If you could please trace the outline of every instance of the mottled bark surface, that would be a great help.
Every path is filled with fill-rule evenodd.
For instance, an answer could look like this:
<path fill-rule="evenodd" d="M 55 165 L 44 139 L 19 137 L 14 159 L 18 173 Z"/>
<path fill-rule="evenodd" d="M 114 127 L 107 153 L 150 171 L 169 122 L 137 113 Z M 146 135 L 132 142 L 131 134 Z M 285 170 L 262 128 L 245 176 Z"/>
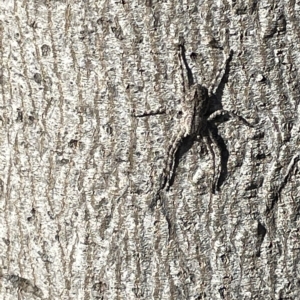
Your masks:
<path fill-rule="evenodd" d="M 299 163 L 299 92 L 300 32 L 299 3 L 295 1 L 280 1 L 144 0 L 56 0 L 2 0 L 0 38 L 1 48 L 0 163 L 0 223 L 0 299 L 275 299 L 298 299 L 300 290 L 299 271 L 299 220 L 300 210 Z M 184 43 L 186 62 L 195 81 L 212 91 L 206 118 L 219 109 L 235 112 L 240 118 L 224 115 L 209 121 L 198 137 L 184 140 L 175 157 L 175 173 L 169 190 L 160 190 L 170 142 L 181 130 L 182 109 L 187 99 L 183 84 L 187 82 L 186 67 L 179 58 L 179 43 Z M 141 117 L 132 115 L 162 108 L 166 113 Z M 246 126 L 242 118 L 255 126 Z"/>

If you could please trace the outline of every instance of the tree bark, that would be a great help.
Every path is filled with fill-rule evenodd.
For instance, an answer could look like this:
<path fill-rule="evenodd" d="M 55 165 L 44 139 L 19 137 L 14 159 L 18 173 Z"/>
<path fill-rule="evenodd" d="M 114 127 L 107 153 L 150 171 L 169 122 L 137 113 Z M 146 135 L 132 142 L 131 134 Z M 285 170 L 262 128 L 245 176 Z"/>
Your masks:
<path fill-rule="evenodd" d="M 299 149 L 299 4 L 294 1 L 130 0 L 57 0 L 1 1 L 1 74 L 0 137 L 1 143 L 0 200 L 0 250 L 1 254 L 0 299 L 280 299 L 297 299 L 300 292 L 299 269 L 299 218 L 300 214 Z M 201 125 L 196 135 L 184 135 L 186 114 L 184 108 L 192 99 L 188 93 L 196 83 L 208 89 L 207 109 L 196 116 Z"/>

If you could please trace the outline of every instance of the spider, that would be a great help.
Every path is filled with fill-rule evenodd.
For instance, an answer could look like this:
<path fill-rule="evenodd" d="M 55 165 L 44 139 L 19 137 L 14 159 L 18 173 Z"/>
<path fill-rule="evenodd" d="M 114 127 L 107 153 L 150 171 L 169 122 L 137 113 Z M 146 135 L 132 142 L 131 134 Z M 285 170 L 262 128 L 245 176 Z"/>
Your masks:
<path fill-rule="evenodd" d="M 182 103 L 181 119 L 178 125 L 178 129 L 171 139 L 166 154 L 164 165 L 156 195 L 150 205 L 151 210 L 156 205 L 157 201 L 161 196 L 160 192 L 163 190 L 168 191 L 173 183 L 177 165 L 178 165 L 178 156 L 181 151 L 181 147 L 187 143 L 191 144 L 200 137 L 204 141 L 213 157 L 213 177 L 211 191 L 214 193 L 219 190 L 221 185 L 225 179 L 227 171 L 227 161 L 229 155 L 224 142 L 221 137 L 217 136 L 216 129 L 211 122 L 220 115 L 228 115 L 238 119 L 248 126 L 254 127 L 245 120 L 232 112 L 221 109 L 216 111 L 209 115 L 208 114 L 210 103 L 213 96 L 212 92 L 215 85 L 213 83 L 209 91 L 204 85 L 194 82 L 194 78 L 191 70 L 187 62 L 184 43 L 179 43 L 179 57 L 182 74 L 185 99 Z M 215 144 L 219 150 L 219 154 L 221 158 L 221 168 L 219 177 L 215 180 L 215 155 L 211 146 L 211 142 Z M 218 88 L 219 88 L 223 79 L 229 71 L 229 64 L 232 59 L 233 51 L 230 51 L 229 57 L 226 60 L 224 66 L 220 72 L 225 69 L 223 76 L 220 81 Z M 166 109 L 162 109 L 155 111 L 151 111 L 141 114 L 133 115 L 136 117 L 143 117 L 166 113 Z M 183 64 L 187 73 L 187 84 L 184 78 Z M 217 82 L 219 74 L 214 81 Z"/>

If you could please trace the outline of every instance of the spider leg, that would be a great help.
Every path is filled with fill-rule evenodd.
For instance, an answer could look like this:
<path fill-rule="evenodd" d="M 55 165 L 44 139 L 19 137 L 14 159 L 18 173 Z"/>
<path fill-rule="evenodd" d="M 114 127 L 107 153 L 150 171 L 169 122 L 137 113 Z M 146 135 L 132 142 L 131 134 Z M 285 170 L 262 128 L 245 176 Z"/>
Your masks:
<path fill-rule="evenodd" d="M 186 130 L 182 129 L 179 133 L 178 135 L 174 136 L 171 140 L 170 145 L 167 150 L 166 155 L 166 157 L 163 164 L 163 169 L 159 182 L 159 186 L 157 190 L 157 192 L 150 205 L 150 208 L 153 209 L 156 205 L 159 199 L 161 199 L 161 193 L 160 195 L 161 190 L 168 190 L 170 187 L 174 172 L 175 164 L 175 156 Z"/>
<path fill-rule="evenodd" d="M 131 114 L 132 116 L 137 118 L 144 117 L 153 116 L 157 115 L 164 114 L 166 113 L 166 109 L 164 108 L 158 108 L 160 109 L 152 110 L 148 110 L 143 112 L 139 114 L 136 114 L 135 110 L 133 110 Z"/>
<path fill-rule="evenodd" d="M 208 135 L 210 139 L 215 146 L 214 148 L 217 148 L 219 161 L 218 168 L 218 172 L 215 176 L 214 179 L 214 188 L 213 192 L 218 191 L 219 191 L 220 187 L 226 179 L 228 170 L 227 171 L 227 166 L 229 155 L 226 145 L 223 139 L 219 134 L 218 136 L 218 131 L 217 127 L 213 124 L 212 123 L 208 123 L 209 126 L 207 127 L 208 133 Z"/>
<path fill-rule="evenodd" d="M 168 191 L 172 183 L 173 178 L 175 173 L 176 165 L 175 158 L 181 143 L 182 143 L 183 139 L 189 135 L 191 130 L 191 126 L 192 118 L 188 115 L 186 118 L 187 120 L 176 135 L 172 136 L 169 142 L 169 146 L 167 149 L 165 158 L 163 162 L 163 169 L 160 176 L 158 186 L 159 187 L 155 188 L 156 192 L 149 206 L 152 210 L 156 205 L 159 199 L 162 203 L 164 205 L 163 201 L 161 197 L 161 191 L 164 190 Z M 157 114 L 165 113 L 167 111 L 164 109 L 160 110 L 154 111 L 149 111 L 142 114 L 136 114 L 133 111 L 133 116 L 138 117 L 145 117 Z"/>
<path fill-rule="evenodd" d="M 215 119 L 217 117 L 221 115 L 225 115 L 226 112 L 228 112 L 222 109 L 221 109 L 219 110 L 218 110 L 212 113 L 207 119 L 207 121 L 211 121 Z"/>
<path fill-rule="evenodd" d="M 174 175 L 175 163 L 175 156 L 178 150 L 183 138 L 186 136 L 186 130 L 184 127 L 179 133 L 179 134 L 174 137 L 173 138 L 167 151 L 165 166 L 163 171 L 164 177 L 161 188 L 167 190 L 168 190 L 171 184 L 171 181 Z"/>
<path fill-rule="evenodd" d="M 245 125 L 249 127 L 255 127 L 246 120 L 242 117 L 230 111 L 222 109 L 216 111 L 209 116 L 207 120 L 210 121 L 214 120 L 216 117 L 221 116 L 228 115 L 232 117 L 233 118 L 237 119 L 237 120 L 242 122 Z"/>
<path fill-rule="evenodd" d="M 203 140 L 210 154 L 212 161 L 212 169 L 213 173 L 211 185 L 211 190 L 214 195 L 216 188 L 216 179 L 215 181 L 216 173 L 216 159 L 215 154 L 211 145 L 211 144 L 214 140 L 211 133 L 209 129 L 208 128 L 209 135 L 207 136 L 203 136 Z"/>

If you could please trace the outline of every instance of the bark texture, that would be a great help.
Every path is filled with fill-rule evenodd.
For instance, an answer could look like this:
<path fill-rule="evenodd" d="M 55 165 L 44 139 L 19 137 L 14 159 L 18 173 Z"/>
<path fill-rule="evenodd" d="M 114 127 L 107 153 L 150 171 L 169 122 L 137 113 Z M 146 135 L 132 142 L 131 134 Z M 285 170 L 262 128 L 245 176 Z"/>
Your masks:
<path fill-rule="evenodd" d="M 299 269 L 300 249 L 299 242 L 300 200 L 299 171 L 299 122 L 300 2 L 290 0 L 228 0 L 84 0 L 2 0 L 0 32 L 1 53 L 0 158 L 0 298 L 5 300 L 20 299 L 267 299 L 299 299 L 300 290 Z M 188 99 L 186 88 L 189 74 L 187 65 L 194 81 L 212 91 L 205 119 L 221 108 L 235 113 L 239 119 L 226 114 L 207 121 L 197 138 L 184 139 L 175 155 L 175 170 L 169 190 L 160 190 L 170 143 L 182 129 L 182 108 Z M 163 113 L 140 117 L 133 116 L 158 109 Z M 179 44 L 184 45 L 185 63 L 180 56 Z M 248 127 L 243 120 L 253 125 Z"/>

